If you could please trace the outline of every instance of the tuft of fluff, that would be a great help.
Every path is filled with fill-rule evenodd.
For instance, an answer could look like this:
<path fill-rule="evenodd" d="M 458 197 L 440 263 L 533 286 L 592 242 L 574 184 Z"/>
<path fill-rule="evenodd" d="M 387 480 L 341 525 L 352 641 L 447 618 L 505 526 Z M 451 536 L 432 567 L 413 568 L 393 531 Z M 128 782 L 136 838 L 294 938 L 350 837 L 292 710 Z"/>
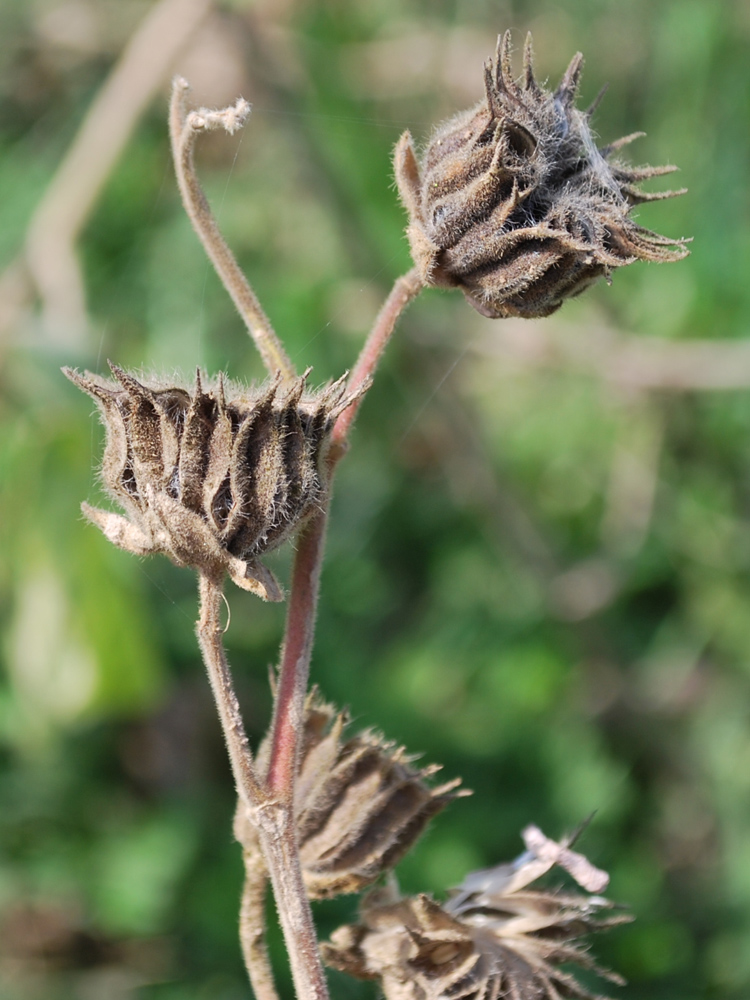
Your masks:
<path fill-rule="evenodd" d="M 254 391 L 225 383 L 221 376 L 213 386 L 204 387 L 198 371 L 194 390 L 156 382 L 149 386 L 110 362 L 114 381 L 64 368 L 67 377 L 97 402 L 107 434 L 101 473 L 104 486 L 126 516 L 82 504 L 83 513 L 116 545 L 138 555 L 163 551 L 178 565 L 194 567 L 214 578 L 227 573 L 237 585 L 273 602 L 282 599 L 281 588 L 258 557 L 282 544 L 322 504 L 328 484 L 322 466 L 327 442 L 335 419 L 356 397 L 345 392 L 344 378 L 316 393 L 305 388 L 308 373 L 282 386 L 280 375 Z"/>
<path fill-rule="evenodd" d="M 616 156 L 620 148 L 644 133 L 635 133 L 598 149 L 589 124 L 598 99 L 587 112 L 574 107 L 583 61 L 580 52 L 574 56 L 557 88 L 551 93 L 538 83 L 534 74 L 530 34 L 526 39 L 523 76 L 516 80 L 512 73 L 510 31 L 499 37 L 495 59 L 484 66 L 485 100 L 438 127 L 418 160 L 409 132 L 404 132 L 395 150 L 394 168 L 401 199 L 409 214 L 408 235 L 414 261 L 426 285 L 460 288 L 472 306 L 488 318 L 547 316 L 560 307 L 565 298 L 577 295 L 602 276 L 609 280 L 611 270 L 638 261 L 676 261 L 687 255 L 686 240 L 662 237 L 638 225 L 629 215 L 634 205 L 682 194 L 683 190 L 647 194 L 637 188 L 638 181 L 673 172 L 674 166 L 630 167 Z"/>

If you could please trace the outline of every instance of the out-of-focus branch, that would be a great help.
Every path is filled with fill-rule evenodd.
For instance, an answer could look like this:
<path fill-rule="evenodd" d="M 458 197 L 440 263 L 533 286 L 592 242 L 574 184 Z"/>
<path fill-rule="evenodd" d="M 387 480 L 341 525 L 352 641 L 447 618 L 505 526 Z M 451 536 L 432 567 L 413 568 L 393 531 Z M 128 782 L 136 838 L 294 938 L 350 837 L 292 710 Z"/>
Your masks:
<path fill-rule="evenodd" d="M 23 270 L 30 280 L 0 316 L 0 336 L 9 332 L 35 290 L 41 301 L 45 328 L 50 338 L 71 347 L 81 346 L 87 329 L 85 291 L 74 245 L 140 117 L 172 70 L 172 64 L 212 7 L 212 0 L 159 0 L 144 18 L 94 100 L 69 149 L 30 220 L 23 252 L 0 278 L 0 288 L 11 282 L 14 288 L 22 288 L 18 273 Z"/>
<path fill-rule="evenodd" d="M 676 341 L 619 333 L 605 327 L 578 328 L 548 320 L 541 322 L 508 319 L 495 323 L 476 342 L 475 349 L 481 354 L 501 361 L 505 370 L 515 371 L 518 365 L 528 368 L 548 368 L 587 374 L 627 389 L 677 391 L 713 391 L 743 389 L 750 386 L 750 341 L 721 339 L 711 340 Z"/>

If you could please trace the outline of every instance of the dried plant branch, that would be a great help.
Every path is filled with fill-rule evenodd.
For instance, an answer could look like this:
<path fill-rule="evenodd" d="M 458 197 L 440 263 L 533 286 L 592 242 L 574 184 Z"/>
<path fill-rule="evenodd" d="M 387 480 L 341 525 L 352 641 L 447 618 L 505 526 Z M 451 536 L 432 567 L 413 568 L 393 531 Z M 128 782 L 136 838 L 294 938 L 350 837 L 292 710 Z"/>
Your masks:
<path fill-rule="evenodd" d="M 10 270 L 21 267 L 31 280 L 9 308 L 8 303 L 0 316 L 0 335 L 8 333 L 36 290 L 42 304 L 46 328 L 57 340 L 64 339 L 71 346 L 81 346 L 87 327 L 85 290 L 75 250 L 76 241 L 135 126 L 161 86 L 174 61 L 213 6 L 210 0 L 159 0 L 144 17 L 93 102 L 30 221 L 23 252 L 1 278 L 3 286 Z"/>
<path fill-rule="evenodd" d="M 382 355 L 389 341 L 398 320 L 406 308 L 419 294 L 425 286 L 418 273 L 418 269 L 414 267 L 396 280 L 377 317 L 350 376 L 347 388 L 351 394 L 372 378 Z M 349 431 L 359 408 L 361 397 L 340 415 L 334 427 L 332 438 L 331 462 L 335 463 L 345 448 Z"/>
<path fill-rule="evenodd" d="M 250 817 L 257 827 L 259 842 L 268 870 L 289 959 L 297 1000 L 328 1000 L 328 989 L 319 951 L 317 936 L 306 890 L 302 877 L 296 831 L 296 823 L 292 807 L 269 799 L 261 809 L 250 811 Z"/>
<path fill-rule="evenodd" d="M 327 986 L 318 950 L 316 933 L 301 872 L 292 801 L 281 801 L 260 786 L 242 719 L 222 641 L 223 631 L 220 618 L 223 596 L 221 580 L 200 574 L 201 611 L 197 634 L 223 729 L 237 790 L 249 820 L 255 826 L 272 885 L 297 993 L 299 1000 L 328 1000 Z M 250 949 L 254 964 L 248 967 L 248 973 L 268 989 L 269 966 L 263 964 L 262 943 L 258 946 L 258 938 L 262 933 L 262 924 L 250 933 L 250 942 L 243 941 L 243 953 Z"/>
<path fill-rule="evenodd" d="M 256 1000 L 279 1000 L 265 940 L 265 902 L 268 877 L 266 867 L 259 855 L 243 851 L 243 858 L 245 866 L 245 878 L 241 901 L 239 934 L 244 959 Z"/>
<path fill-rule="evenodd" d="M 267 781 L 268 790 L 281 801 L 291 805 L 304 718 L 304 708 L 312 647 L 328 511 L 324 509 L 315 515 L 303 529 L 299 536 L 293 570 L 282 655 L 272 728 L 272 746 Z"/>
<path fill-rule="evenodd" d="M 173 156 L 177 178 L 185 209 L 196 232 L 209 258 L 247 327 L 270 374 L 280 371 L 286 380 L 295 378 L 295 370 L 262 307 L 221 233 L 196 175 L 193 159 L 194 146 L 197 136 L 207 131 L 222 128 L 232 134 L 243 125 L 250 111 L 250 105 L 241 98 L 234 107 L 216 111 L 202 109 L 188 113 L 186 106 L 188 83 L 181 76 L 174 79 L 170 109 L 170 131 Z"/>
<path fill-rule="evenodd" d="M 328 505 L 305 526 L 299 537 L 292 580 L 279 681 L 272 732 L 272 746 L 268 778 L 268 788 L 287 802 L 291 799 L 299 750 L 299 743 L 312 647 L 321 567 L 324 549 Z M 409 303 L 417 296 L 424 286 L 415 268 L 397 279 L 377 317 L 348 381 L 347 395 L 354 400 L 339 416 L 334 425 L 328 459 L 329 475 L 332 480 L 337 462 L 345 453 L 348 434 L 364 394 L 363 390 L 371 379 L 399 318 Z"/>
<path fill-rule="evenodd" d="M 253 759 L 242 718 L 222 640 L 221 610 L 223 605 L 222 577 L 212 577 L 202 573 L 199 575 L 200 615 L 197 627 L 197 635 L 220 719 L 238 793 L 248 808 L 257 807 L 265 800 L 256 774 Z"/>

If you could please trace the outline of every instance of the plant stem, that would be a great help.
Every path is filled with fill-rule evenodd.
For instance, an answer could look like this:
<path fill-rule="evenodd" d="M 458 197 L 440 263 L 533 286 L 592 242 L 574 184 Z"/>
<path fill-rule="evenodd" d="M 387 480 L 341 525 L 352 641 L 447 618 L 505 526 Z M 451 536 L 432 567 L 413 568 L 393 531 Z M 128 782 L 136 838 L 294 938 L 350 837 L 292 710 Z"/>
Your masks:
<path fill-rule="evenodd" d="M 397 279 L 375 320 L 374 324 L 349 378 L 348 390 L 352 392 L 373 376 L 382 355 L 390 339 L 398 320 L 407 306 L 417 297 L 424 287 L 423 283 L 415 267 Z M 337 419 L 331 438 L 332 446 L 328 464 L 334 465 L 345 451 L 349 431 L 363 399 L 361 395 Z"/>
<path fill-rule="evenodd" d="M 322 510 L 313 517 L 301 531 L 293 570 L 279 680 L 272 727 L 272 745 L 267 782 L 267 789 L 282 802 L 292 802 L 309 669 L 312 650 L 320 576 L 326 532 L 328 499 Z M 415 267 L 397 280 L 380 311 L 349 379 L 348 390 L 353 392 L 371 378 L 402 312 L 424 287 Z M 349 430 L 363 397 L 359 396 L 337 419 L 332 434 L 332 445 L 328 458 L 329 491 L 337 462 L 344 454 Z"/>
<path fill-rule="evenodd" d="M 215 269 L 255 342 L 265 366 L 271 375 L 280 370 L 285 379 L 295 378 L 295 370 L 262 307 L 221 233 L 196 175 L 193 159 L 194 144 L 198 134 L 221 126 L 231 133 L 241 126 L 249 113 L 249 105 L 241 101 L 234 107 L 215 112 L 204 109 L 188 114 L 186 108 L 187 81 L 180 77 L 175 77 L 173 86 L 169 120 L 173 159 L 183 203 L 194 229 Z"/>
<path fill-rule="evenodd" d="M 245 963 L 256 1000 L 280 1000 L 275 986 L 265 939 L 265 902 L 268 877 L 266 866 L 260 854 L 243 851 L 243 858 L 246 872 L 241 902 L 239 935 Z"/>
<path fill-rule="evenodd" d="M 328 994 L 309 903 L 301 874 L 294 811 L 294 792 L 304 719 L 304 708 L 311 657 L 329 502 L 328 497 L 320 510 L 310 519 L 299 535 L 293 569 L 279 677 L 271 733 L 271 749 L 262 805 L 247 812 L 256 829 L 271 881 L 287 948 L 298 1000 L 327 1000 Z M 404 309 L 424 287 L 415 269 L 397 279 L 374 324 L 350 378 L 349 388 L 354 391 L 370 379 Z M 266 993 L 270 976 L 262 933 L 262 893 L 257 872 L 248 870 L 241 919 L 248 929 L 241 932 L 246 962 L 260 1000 L 276 1000 Z M 336 465 L 346 449 L 346 440 L 358 406 L 358 399 L 337 419 L 332 436 L 332 445 L 328 458 L 329 489 Z M 256 988 L 254 976 L 260 979 Z"/>
<path fill-rule="evenodd" d="M 312 648 L 318 595 L 327 519 L 327 502 L 323 509 L 315 514 L 300 533 L 294 562 L 280 672 L 272 726 L 272 745 L 267 781 L 268 791 L 284 803 L 292 804 L 300 737 L 303 729 L 304 707 Z"/>
<path fill-rule="evenodd" d="M 258 781 L 252 757 L 222 640 L 221 612 L 223 601 L 222 581 L 200 573 L 199 585 L 200 601 L 200 617 L 197 626 L 197 634 L 226 742 L 232 770 L 238 794 L 248 808 L 257 807 L 263 803 L 265 797 Z"/>
<path fill-rule="evenodd" d="M 301 871 L 296 832 L 296 822 L 292 805 L 270 802 L 253 817 L 257 823 L 259 840 L 270 878 L 289 959 L 297 1000 L 328 1000 L 328 988 L 320 956 L 317 936 Z"/>

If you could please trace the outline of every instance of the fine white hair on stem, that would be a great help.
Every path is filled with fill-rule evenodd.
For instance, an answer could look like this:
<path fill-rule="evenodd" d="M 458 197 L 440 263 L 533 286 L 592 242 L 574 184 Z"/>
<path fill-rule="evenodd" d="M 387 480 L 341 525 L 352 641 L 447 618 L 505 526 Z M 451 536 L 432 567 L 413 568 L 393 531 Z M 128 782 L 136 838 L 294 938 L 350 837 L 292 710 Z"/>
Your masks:
<path fill-rule="evenodd" d="M 189 85 L 185 79 L 179 76 L 174 79 L 170 109 L 170 135 L 176 175 L 184 206 L 192 225 L 216 271 L 247 327 L 270 374 L 280 372 L 285 380 L 294 379 L 296 372 L 259 301 L 223 237 L 196 175 L 193 159 L 193 151 L 197 136 L 205 132 L 220 128 L 232 134 L 242 127 L 250 112 L 250 105 L 241 97 L 234 106 L 219 110 L 201 109 L 187 112 L 186 101 Z"/>

